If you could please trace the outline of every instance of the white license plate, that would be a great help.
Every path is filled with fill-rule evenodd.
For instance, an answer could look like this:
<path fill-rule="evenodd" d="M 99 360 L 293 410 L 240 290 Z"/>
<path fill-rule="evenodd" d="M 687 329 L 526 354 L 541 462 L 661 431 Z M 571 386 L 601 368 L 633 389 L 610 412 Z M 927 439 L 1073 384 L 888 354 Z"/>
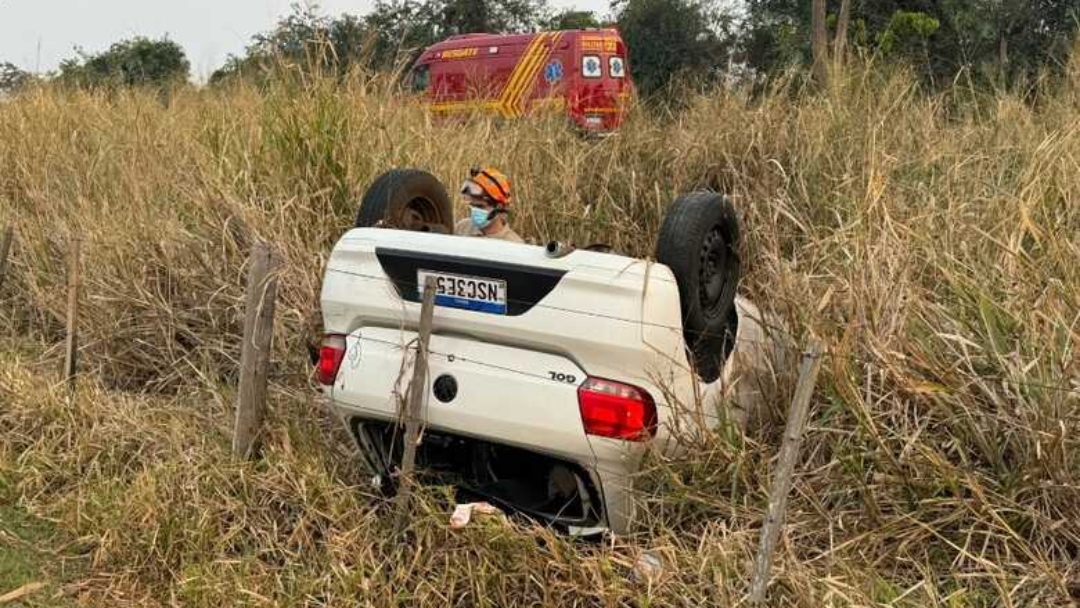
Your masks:
<path fill-rule="evenodd" d="M 465 309 L 497 314 L 507 314 L 507 290 L 505 281 L 487 278 L 424 270 L 417 270 L 418 296 L 422 301 L 423 288 L 428 277 L 434 277 L 436 284 L 435 304 L 439 306 Z"/>

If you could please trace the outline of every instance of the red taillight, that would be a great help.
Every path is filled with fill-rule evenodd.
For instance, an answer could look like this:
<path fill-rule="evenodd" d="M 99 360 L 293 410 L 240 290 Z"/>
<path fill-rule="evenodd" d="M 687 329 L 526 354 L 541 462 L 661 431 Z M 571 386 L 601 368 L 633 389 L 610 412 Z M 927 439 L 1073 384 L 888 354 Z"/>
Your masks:
<path fill-rule="evenodd" d="M 324 338 L 321 348 L 317 371 L 317 379 L 320 384 L 327 385 L 333 385 L 336 379 L 342 361 L 346 351 L 346 341 L 344 335 L 328 334 Z"/>
<path fill-rule="evenodd" d="M 655 436 L 657 421 L 656 407 L 652 398 L 645 390 L 615 381 L 588 377 L 578 390 L 579 407 L 586 433 L 592 435 L 635 441 L 644 441 Z"/>

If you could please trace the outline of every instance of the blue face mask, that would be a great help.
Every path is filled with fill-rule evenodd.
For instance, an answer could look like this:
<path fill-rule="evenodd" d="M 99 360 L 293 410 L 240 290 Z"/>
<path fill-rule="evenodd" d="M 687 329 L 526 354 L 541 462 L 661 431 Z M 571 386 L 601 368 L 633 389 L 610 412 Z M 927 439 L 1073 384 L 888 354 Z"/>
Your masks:
<path fill-rule="evenodd" d="M 472 223 L 479 229 L 483 229 L 490 225 L 492 221 L 489 217 L 490 213 L 489 210 L 473 206 L 470 209 Z"/>

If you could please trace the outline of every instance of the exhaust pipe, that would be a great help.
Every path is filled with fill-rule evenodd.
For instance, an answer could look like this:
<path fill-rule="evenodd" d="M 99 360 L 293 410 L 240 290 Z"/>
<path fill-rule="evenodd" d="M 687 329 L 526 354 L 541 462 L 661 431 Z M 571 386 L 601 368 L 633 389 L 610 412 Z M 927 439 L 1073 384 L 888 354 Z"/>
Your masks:
<path fill-rule="evenodd" d="M 548 258 L 561 258 L 575 250 L 574 245 L 553 240 L 548 242 L 545 248 L 545 253 Z"/>

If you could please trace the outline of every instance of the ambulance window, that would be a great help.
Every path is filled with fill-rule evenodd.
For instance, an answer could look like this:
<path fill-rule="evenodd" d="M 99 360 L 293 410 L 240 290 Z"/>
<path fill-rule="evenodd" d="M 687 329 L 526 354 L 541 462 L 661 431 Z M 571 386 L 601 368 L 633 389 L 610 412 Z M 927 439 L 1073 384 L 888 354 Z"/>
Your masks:
<path fill-rule="evenodd" d="M 582 65 L 581 69 L 582 75 L 586 78 L 600 78 L 602 75 L 602 64 L 598 55 L 584 55 L 582 58 Z"/>
<path fill-rule="evenodd" d="M 616 78 L 623 78 L 625 75 L 625 64 L 622 57 L 612 56 L 609 59 L 609 76 Z"/>
<path fill-rule="evenodd" d="M 422 92 L 426 91 L 430 83 L 429 65 L 420 65 L 415 68 L 412 75 L 412 88 L 414 92 Z"/>

